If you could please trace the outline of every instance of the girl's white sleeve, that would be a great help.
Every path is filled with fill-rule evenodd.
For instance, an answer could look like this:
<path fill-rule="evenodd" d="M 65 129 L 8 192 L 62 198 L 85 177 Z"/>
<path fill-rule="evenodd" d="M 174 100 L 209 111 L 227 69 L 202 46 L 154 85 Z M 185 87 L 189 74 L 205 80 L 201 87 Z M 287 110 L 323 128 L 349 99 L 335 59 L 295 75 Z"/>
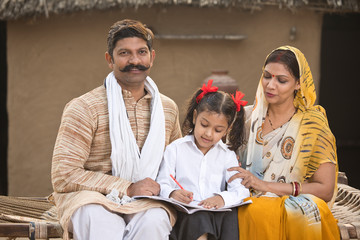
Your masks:
<path fill-rule="evenodd" d="M 239 172 L 235 171 L 227 171 L 228 168 L 238 166 L 238 163 L 235 152 L 231 152 L 226 159 L 226 166 L 225 164 L 226 170 L 225 168 L 226 173 L 227 191 L 224 191 L 219 194 L 223 197 L 225 203 L 225 207 L 241 202 L 246 198 L 250 196 L 250 192 L 249 191 L 245 186 L 241 184 L 242 180 L 243 179 L 237 178 L 233 180 L 233 181 L 229 183 L 228 181 L 231 176 Z"/>
<path fill-rule="evenodd" d="M 163 159 L 161 163 L 158 175 L 156 179 L 156 180 L 160 185 L 160 196 L 168 198 L 172 191 L 176 190 L 176 184 L 169 175 L 171 174 L 175 177 L 176 154 L 176 146 L 175 144 L 171 144 L 167 146 L 163 156 Z"/>

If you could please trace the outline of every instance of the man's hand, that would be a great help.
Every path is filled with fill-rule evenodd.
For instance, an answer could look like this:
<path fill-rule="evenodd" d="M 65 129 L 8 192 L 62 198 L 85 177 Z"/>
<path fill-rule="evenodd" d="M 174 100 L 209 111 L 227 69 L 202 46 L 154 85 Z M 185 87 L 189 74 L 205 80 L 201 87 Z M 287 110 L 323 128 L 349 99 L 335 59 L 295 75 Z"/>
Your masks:
<path fill-rule="evenodd" d="M 193 198 L 193 194 L 192 192 L 181 189 L 177 190 L 172 191 L 169 197 L 179 201 L 182 202 L 187 203 L 187 204 L 191 202 Z"/>
<path fill-rule="evenodd" d="M 140 195 L 151 196 L 159 195 L 160 191 L 160 185 L 156 182 L 150 178 L 146 178 L 142 180 L 131 184 L 128 188 L 127 191 L 127 195 L 130 197 L 136 196 Z"/>
<path fill-rule="evenodd" d="M 209 209 L 213 208 L 217 209 L 223 207 L 225 203 L 224 202 L 223 198 L 219 195 L 217 195 L 212 197 L 211 197 L 204 200 L 199 203 L 199 205 L 204 207 L 205 208 Z"/>

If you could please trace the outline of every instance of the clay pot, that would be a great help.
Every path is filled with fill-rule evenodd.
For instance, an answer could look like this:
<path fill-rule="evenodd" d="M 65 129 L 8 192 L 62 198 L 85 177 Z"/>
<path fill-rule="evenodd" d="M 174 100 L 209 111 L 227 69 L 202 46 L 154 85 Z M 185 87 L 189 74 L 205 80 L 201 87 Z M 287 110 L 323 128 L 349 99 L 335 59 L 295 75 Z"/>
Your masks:
<path fill-rule="evenodd" d="M 229 93 L 234 94 L 238 88 L 238 85 L 235 79 L 228 75 L 228 71 L 226 70 L 213 70 L 211 73 L 211 75 L 204 79 L 203 83 L 207 84 L 208 80 L 213 79 L 213 86 L 217 86 L 219 89 L 220 90 Z"/>

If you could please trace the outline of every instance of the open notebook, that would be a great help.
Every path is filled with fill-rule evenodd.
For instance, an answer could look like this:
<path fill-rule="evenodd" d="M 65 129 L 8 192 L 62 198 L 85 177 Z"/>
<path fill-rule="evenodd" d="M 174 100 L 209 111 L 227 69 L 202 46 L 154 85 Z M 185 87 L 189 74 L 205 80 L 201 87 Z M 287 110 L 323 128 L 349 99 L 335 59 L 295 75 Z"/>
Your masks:
<path fill-rule="evenodd" d="M 178 210 L 186 213 L 191 214 L 198 211 L 214 211 L 218 212 L 225 211 L 231 211 L 231 208 L 249 204 L 253 202 L 251 200 L 245 201 L 239 201 L 238 203 L 228 206 L 216 209 L 215 208 L 209 209 L 203 207 L 198 205 L 201 202 L 195 201 L 193 201 L 188 204 L 178 201 L 172 198 L 166 198 L 158 196 L 134 196 L 133 199 L 144 199 L 144 198 L 162 201 L 170 203 Z"/>

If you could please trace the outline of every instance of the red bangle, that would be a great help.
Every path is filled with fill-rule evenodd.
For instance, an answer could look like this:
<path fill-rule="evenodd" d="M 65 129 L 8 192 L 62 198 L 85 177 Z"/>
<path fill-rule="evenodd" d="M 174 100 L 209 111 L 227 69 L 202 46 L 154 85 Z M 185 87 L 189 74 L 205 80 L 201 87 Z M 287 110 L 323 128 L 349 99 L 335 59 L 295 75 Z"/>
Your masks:
<path fill-rule="evenodd" d="M 293 181 L 295 192 L 294 190 L 294 194 L 293 194 L 295 197 L 299 195 L 301 190 L 300 191 L 301 186 L 300 183 L 295 181 L 294 183 Z"/>

